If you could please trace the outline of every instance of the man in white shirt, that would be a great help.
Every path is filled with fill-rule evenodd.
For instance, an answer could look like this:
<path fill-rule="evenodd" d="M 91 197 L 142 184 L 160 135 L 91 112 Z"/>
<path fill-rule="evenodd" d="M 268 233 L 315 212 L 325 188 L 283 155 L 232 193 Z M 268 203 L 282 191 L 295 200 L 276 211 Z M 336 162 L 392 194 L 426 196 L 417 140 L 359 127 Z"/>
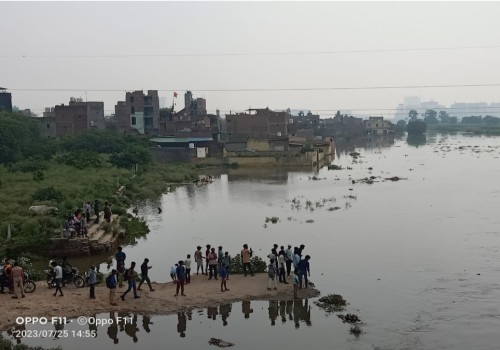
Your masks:
<path fill-rule="evenodd" d="M 61 288 L 63 276 L 63 272 L 62 267 L 55 262 L 52 263 L 52 264 L 54 268 L 55 278 L 56 285 L 56 289 L 54 295 L 55 296 L 56 296 L 58 291 L 60 292 L 60 296 L 63 296 L 62 290 Z"/>

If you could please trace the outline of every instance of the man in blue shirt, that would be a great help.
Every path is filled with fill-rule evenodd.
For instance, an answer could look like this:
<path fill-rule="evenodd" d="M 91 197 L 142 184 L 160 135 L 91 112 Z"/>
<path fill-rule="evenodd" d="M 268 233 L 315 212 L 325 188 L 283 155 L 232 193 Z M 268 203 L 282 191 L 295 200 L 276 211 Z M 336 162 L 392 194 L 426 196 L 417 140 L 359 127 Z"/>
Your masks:
<path fill-rule="evenodd" d="M 184 286 L 186 277 L 186 273 L 183 264 L 185 263 L 181 260 L 180 260 L 177 267 L 176 271 L 177 283 L 176 292 L 175 296 L 178 296 L 179 292 L 179 288 L 181 291 L 181 295 L 185 297 L 184 290 Z"/>

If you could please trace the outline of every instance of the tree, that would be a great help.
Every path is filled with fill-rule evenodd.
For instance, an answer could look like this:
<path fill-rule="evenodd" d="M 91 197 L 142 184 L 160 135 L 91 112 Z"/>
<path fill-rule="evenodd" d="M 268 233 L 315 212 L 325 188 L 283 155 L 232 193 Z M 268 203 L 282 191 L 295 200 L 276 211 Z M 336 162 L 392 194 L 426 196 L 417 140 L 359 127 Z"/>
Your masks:
<path fill-rule="evenodd" d="M 417 119 L 412 121 L 408 122 L 407 129 L 408 135 L 423 135 L 426 131 L 427 126 L 425 122 L 421 119 Z"/>
<path fill-rule="evenodd" d="M 439 113 L 439 117 L 438 117 L 441 123 L 445 124 L 449 124 L 450 122 L 449 118 L 450 118 L 448 113 L 445 111 L 440 111 Z"/>
<path fill-rule="evenodd" d="M 404 133 L 406 131 L 407 127 L 407 122 L 404 120 L 399 120 L 396 125 L 395 127 L 395 131 L 399 133 Z"/>
<path fill-rule="evenodd" d="M 417 119 L 418 113 L 416 110 L 413 109 L 409 111 L 409 115 L 410 121 L 413 121 Z"/>
<path fill-rule="evenodd" d="M 436 111 L 432 109 L 427 109 L 424 115 L 424 122 L 427 124 L 438 124 L 437 113 Z"/>

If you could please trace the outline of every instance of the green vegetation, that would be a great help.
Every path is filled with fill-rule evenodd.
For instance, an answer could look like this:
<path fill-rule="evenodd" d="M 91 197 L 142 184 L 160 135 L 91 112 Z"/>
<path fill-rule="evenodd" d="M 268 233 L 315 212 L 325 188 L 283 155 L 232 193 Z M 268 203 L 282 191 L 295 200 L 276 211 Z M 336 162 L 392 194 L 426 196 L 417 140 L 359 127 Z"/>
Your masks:
<path fill-rule="evenodd" d="M 85 201 L 99 200 L 102 208 L 105 200 L 111 202 L 113 212 L 122 215 L 130 205 L 146 198 L 157 197 L 166 190 L 166 183 L 193 182 L 197 177 L 196 167 L 190 164 L 175 164 L 153 163 L 151 156 L 151 146 L 148 139 L 140 136 L 126 136 L 108 131 L 98 132 L 94 131 L 70 137 L 52 139 L 39 137 L 37 125 L 32 119 L 16 113 L 0 112 L 0 248 L 4 248 L 8 224 L 11 226 L 12 240 L 9 246 L 15 246 L 20 249 L 39 246 L 55 235 L 65 217 L 82 207 Z M 35 215 L 27 209 L 34 205 L 45 205 L 57 207 L 59 212 L 48 215 Z M 130 221 L 132 235 L 136 236 L 146 225 Z"/>
<path fill-rule="evenodd" d="M 471 124 L 464 123 L 466 124 L 445 124 L 429 125 L 428 130 L 436 131 L 443 133 L 447 132 L 450 133 L 459 132 L 497 136 L 500 135 L 500 125 Z"/>
<path fill-rule="evenodd" d="M 250 261 L 251 266 L 253 274 L 254 273 L 258 273 L 265 272 L 267 268 L 266 262 L 264 262 L 261 258 L 257 256 L 253 256 Z M 236 256 L 231 259 L 231 263 L 230 272 L 232 274 L 243 274 L 243 265 L 242 263 L 240 254 L 237 254 Z"/>
<path fill-rule="evenodd" d="M 408 135 L 422 135 L 426 132 L 427 126 L 425 122 L 423 120 L 419 119 L 408 121 L 407 128 Z"/>

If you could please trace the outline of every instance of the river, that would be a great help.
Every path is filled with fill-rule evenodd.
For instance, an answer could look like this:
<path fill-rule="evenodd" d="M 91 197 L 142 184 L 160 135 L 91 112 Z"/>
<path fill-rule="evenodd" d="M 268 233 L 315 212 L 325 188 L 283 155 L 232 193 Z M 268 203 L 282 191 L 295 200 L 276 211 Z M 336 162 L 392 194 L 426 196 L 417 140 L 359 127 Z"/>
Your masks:
<path fill-rule="evenodd" d="M 139 213 L 149 224 L 152 232 L 132 246 L 126 246 L 127 261 L 141 262 L 147 257 L 153 267 L 150 271 L 151 279 L 162 283 L 169 280 L 169 268 L 177 261 L 193 253 L 197 245 L 222 246 L 234 256 L 245 242 L 263 259 L 274 244 L 306 245 L 304 253 L 311 255 L 311 279 L 323 295 L 331 293 L 341 294 L 349 303 L 346 312 L 355 313 L 362 321 L 362 334 L 356 338 L 335 314 L 327 315 L 310 300 L 308 306 L 302 301 L 294 301 L 237 303 L 210 310 L 194 310 L 190 315 L 136 316 L 137 327 L 116 331 L 119 346 L 126 349 L 134 347 L 134 333 L 139 347 L 154 348 L 166 343 L 177 349 L 208 348 L 209 337 L 221 338 L 235 343 L 238 349 L 282 347 L 293 349 L 308 347 L 315 349 L 448 349 L 463 350 L 495 349 L 500 342 L 500 288 L 498 275 L 500 270 L 500 207 L 498 175 L 500 171 L 500 138 L 458 134 L 429 134 L 424 142 L 402 139 L 387 143 L 375 141 L 338 150 L 333 164 L 342 166 L 342 170 L 292 171 L 269 169 L 236 169 L 214 176 L 214 183 L 180 187 L 140 206 Z M 36 341 L 25 338 L 25 343 L 49 346 L 61 345 L 65 349 L 81 349 L 94 346 L 100 349 L 117 349 L 106 328 L 99 327 L 96 338 L 77 342 L 66 339 Z M 266 217 L 279 217 L 277 224 L 266 223 Z M 374 176 L 372 185 L 357 180 Z M 353 150 L 361 154 L 356 160 L 348 154 Z M 254 310 L 247 318 L 243 312 L 244 308 Z M 107 272 L 107 265 L 101 264 L 101 271 Z M 93 257 L 96 264 L 105 259 Z M 385 180 L 397 176 L 399 181 Z"/>

